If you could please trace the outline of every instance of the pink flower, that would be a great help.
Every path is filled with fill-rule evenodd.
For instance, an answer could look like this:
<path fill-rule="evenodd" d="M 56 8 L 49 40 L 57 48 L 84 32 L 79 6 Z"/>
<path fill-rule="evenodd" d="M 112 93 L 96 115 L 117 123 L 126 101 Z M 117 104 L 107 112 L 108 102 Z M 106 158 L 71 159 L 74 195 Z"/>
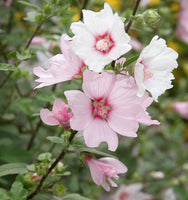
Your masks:
<path fill-rule="evenodd" d="M 132 48 L 128 43 L 130 38 L 124 29 L 124 24 L 122 20 L 117 13 L 113 14 L 111 7 L 106 3 L 104 5 L 104 9 L 99 12 L 95 12 L 88 10 L 83 10 L 83 19 L 84 23 L 80 21 L 78 22 L 73 22 L 71 26 L 71 30 L 75 35 L 73 38 L 73 49 L 78 56 L 83 59 L 86 65 L 88 65 L 89 69 L 97 72 L 101 72 L 105 65 L 109 64 L 111 61 L 115 60 L 127 52 Z"/>
<path fill-rule="evenodd" d="M 173 108 L 174 106 L 175 111 L 179 113 L 183 118 L 188 119 L 188 101 L 184 102 L 178 102 L 174 103 Z"/>
<path fill-rule="evenodd" d="M 71 39 L 68 35 L 64 34 L 61 37 L 61 48 L 62 54 L 58 54 L 54 56 L 50 59 L 50 68 L 47 70 L 45 70 L 41 67 L 37 67 L 33 69 L 34 74 L 40 77 L 36 81 L 40 83 L 42 83 L 41 84 L 34 88 L 39 88 L 62 82 L 73 79 L 74 77 L 78 77 L 80 76 L 82 71 L 82 67 L 85 66 L 85 65 L 81 59 L 73 52 L 71 42 L 68 40 L 72 40 Z"/>
<path fill-rule="evenodd" d="M 35 45 L 45 43 L 46 41 L 47 40 L 41 37 L 37 36 L 33 38 L 31 44 L 31 45 Z"/>
<path fill-rule="evenodd" d="M 106 180 L 108 180 L 112 187 L 117 187 L 117 183 L 113 182 L 111 178 L 118 179 L 120 179 L 119 178 L 118 174 L 127 172 L 127 168 L 123 163 L 116 159 L 109 157 L 101 158 L 97 160 L 98 159 L 93 158 L 90 156 L 88 156 L 85 160 L 90 169 L 91 175 L 94 182 L 98 185 L 102 185 L 102 186 L 106 191 L 110 191 L 110 187 L 107 183 Z"/>
<path fill-rule="evenodd" d="M 6 7 L 10 7 L 13 2 L 13 0 L 6 0 L 5 5 Z"/>
<path fill-rule="evenodd" d="M 178 18 L 178 25 L 176 31 L 177 35 L 179 38 L 180 39 L 183 41 L 188 44 L 188 1 L 186 0 L 182 0 L 181 3 L 181 8 Z"/>
<path fill-rule="evenodd" d="M 149 3 L 151 0 L 141 0 L 140 5 L 141 7 L 146 8 Z"/>
<path fill-rule="evenodd" d="M 133 49 L 141 51 L 139 50 L 142 50 L 143 47 L 142 42 L 141 44 L 138 40 L 134 39 L 131 39 L 129 43 L 132 47 Z"/>
<path fill-rule="evenodd" d="M 102 142 L 107 142 L 109 150 L 115 151 L 118 145 L 118 138 L 116 132 L 122 135 L 130 137 L 135 137 L 137 136 L 136 132 L 138 128 L 140 123 L 147 125 L 155 124 L 159 124 L 157 120 L 152 120 L 148 113 L 146 112 L 146 108 L 152 103 L 153 99 L 149 97 L 147 93 L 141 98 L 137 97 L 137 91 L 138 89 L 131 76 L 117 75 L 112 71 L 104 72 L 100 74 L 86 70 L 83 74 L 83 86 L 82 86 L 84 93 L 77 90 L 65 91 L 65 95 L 68 100 L 68 105 L 72 110 L 73 116 L 70 120 L 71 128 L 75 130 L 82 131 L 86 145 L 90 147 L 96 147 Z"/>
<path fill-rule="evenodd" d="M 142 187 L 143 189 L 143 184 L 139 183 L 134 183 L 132 184 L 127 186 L 123 185 L 118 189 L 114 196 L 113 200 L 151 200 L 153 199 L 151 195 L 149 194 L 148 194 L 141 192 Z"/>
<path fill-rule="evenodd" d="M 62 125 L 65 129 L 69 129 L 70 127 L 70 119 L 72 116 L 72 112 L 67 113 L 68 106 L 60 99 L 58 97 L 54 102 L 52 110 L 52 112 L 47 109 L 41 109 L 40 114 L 41 119 L 45 124 L 54 126 L 55 125 Z"/>

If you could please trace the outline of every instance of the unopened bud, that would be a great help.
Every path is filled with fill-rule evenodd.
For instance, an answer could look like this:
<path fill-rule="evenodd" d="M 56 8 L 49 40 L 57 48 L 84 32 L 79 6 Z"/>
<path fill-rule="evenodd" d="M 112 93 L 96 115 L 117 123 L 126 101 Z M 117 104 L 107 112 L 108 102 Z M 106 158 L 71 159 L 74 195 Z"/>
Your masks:
<path fill-rule="evenodd" d="M 35 20 L 38 24 L 42 22 L 44 18 L 44 16 L 40 13 L 39 13 L 35 16 Z"/>
<path fill-rule="evenodd" d="M 136 27 L 140 28 L 141 27 L 145 24 L 144 22 L 143 15 L 141 14 L 139 14 L 134 17 L 133 26 Z"/>
<path fill-rule="evenodd" d="M 157 11 L 158 10 L 153 9 L 150 9 L 146 10 L 143 14 L 143 18 L 146 24 L 150 25 L 151 26 L 155 24 L 160 20 L 160 16 Z"/>
<path fill-rule="evenodd" d="M 46 14 L 50 14 L 52 11 L 53 7 L 51 5 L 47 4 L 43 6 L 44 12 Z"/>

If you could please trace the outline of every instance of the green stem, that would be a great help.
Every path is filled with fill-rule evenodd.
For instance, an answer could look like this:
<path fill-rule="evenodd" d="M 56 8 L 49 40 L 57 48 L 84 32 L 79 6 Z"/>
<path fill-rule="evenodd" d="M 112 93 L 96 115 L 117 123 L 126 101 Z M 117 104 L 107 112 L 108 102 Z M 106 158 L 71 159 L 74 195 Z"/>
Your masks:
<path fill-rule="evenodd" d="M 37 195 L 41 188 L 44 182 L 53 169 L 54 169 L 60 160 L 64 158 L 65 155 L 68 151 L 70 145 L 73 139 L 77 132 L 78 131 L 73 131 L 70 136 L 68 141 L 69 141 L 64 147 L 60 154 L 59 155 L 56 159 L 52 164 L 48 170 L 48 172 L 43 176 L 35 190 L 27 197 L 27 200 L 31 199 L 35 196 Z"/>
<path fill-rule="evenodd" d="M 128 22 L 125 28 L 125 32 L 128 33 L 128 31 L 129 31 L 133 21 L 132 19 L 135 15 L 136 13 L 141 0 L 136 0 L 136 2 L 133 9 L 132 14 L 130 17 Z"/>

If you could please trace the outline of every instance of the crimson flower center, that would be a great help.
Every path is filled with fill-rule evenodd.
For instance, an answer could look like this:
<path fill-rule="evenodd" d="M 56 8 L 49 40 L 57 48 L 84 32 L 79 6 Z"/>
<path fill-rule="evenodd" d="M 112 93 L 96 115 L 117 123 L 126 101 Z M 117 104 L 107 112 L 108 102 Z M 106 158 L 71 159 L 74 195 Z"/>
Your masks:
<path fill-rule="evenodd" d="M 101 102 L 94 101 L 93 105 L 92 103 L 93 107 L 93 116 L 96 117 L 100 117 L 104 119 L 106 119 L 109 112 L 111 108 L 111 107 L 105 104 L 104 100 L 99 101 Z"/>
<path fill-rule="evenodd" d="M 96 41 L 95 46 L 96 50 L 100 52 L 105 54 L 109 52 L 114 46 L 114 42 L 109 33 L 104 33 L 106 34 L 96 36 Z"/>
<path fill-rule="evenodd" d="M 143 59 L 140 63 L 143 65 L 144 65 L 144 70 L 143 68 L 144 76 L 144 80 L 149 79 L 153 77 L 153 72 L 147 68 L 149 67 L 143 63 Z"/>
<path fill-rule="evenodd" d="M 126 192 L 122 192 L 119 196 L 119 200 L 127 200 L 129 196 L 130 195 Z"/>
<path fill-rule="evenodd" d="M 110 46 L 110 42 L 106 39 L 102 39 L 97 41 L 96 46 L 97 50 L 102 51 L 108 51 Z"/>

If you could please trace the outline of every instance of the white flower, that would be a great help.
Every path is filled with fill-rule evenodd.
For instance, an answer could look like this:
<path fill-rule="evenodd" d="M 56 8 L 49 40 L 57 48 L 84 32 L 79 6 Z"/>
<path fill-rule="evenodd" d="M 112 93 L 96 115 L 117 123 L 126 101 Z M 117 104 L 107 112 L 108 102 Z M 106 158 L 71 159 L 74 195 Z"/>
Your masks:
<path fill-rule="evenodd" d="M 169 47 L 168 48 L 164 39 L 158 39 L 158 36 L 154 36 L 149 45 L 144 48 L 141 53 L 135 65 L 134 72 L 134 74 L 135 80 L 138 86 L 138 91 L 137 95 L 141 97 L 142 96 L 144 95 L 145 89 L 149 91 L 153 97 L 156 102 L 159 96 L 165 92 L 165 90 L 172 88 L 171 81 L 174 77 L 172 73 L 171 72 L 175 67 L 176 69 L 178 65 L 176 60 L 178 56 L 178 53 Z"/>
<path fill-rule="evenodd" d="M 151 200 L 152 198 L 153 197 L 149 194 L 148 194 L 141 192 L 141 191 L 143 187 L 142 183 L 134 183 L 132 184 L 127 186 L 123 185 L 122 184 L 120 188 L 119 188 L 115 194 L 113 199 L 116 200 Z"/>
<path fill-rule="evenodd" d="M 80 21 L 78 22 L 73 22 L 71 26 L 71 31 L 75 34 L 72 41 L 72 45 L 73 49 L 78 56 L 83 59 L 86 65 L 88 65 L 90 70 L 97 72 L 101 72 L 105 65 L 109 64 L 111 61 L 115 60 L 127 52 L 131 49 L 131 45 L 128 45 L 130 38 L 125 32 L 124 28 L 124 24 L 116 12 L 114 15 L 111 8 L 106 2 L 104 5 L 104 9 L 99 12 L 95 12 L 88 10 L 83 10 L 83 19 L 84 23 Z"/>

